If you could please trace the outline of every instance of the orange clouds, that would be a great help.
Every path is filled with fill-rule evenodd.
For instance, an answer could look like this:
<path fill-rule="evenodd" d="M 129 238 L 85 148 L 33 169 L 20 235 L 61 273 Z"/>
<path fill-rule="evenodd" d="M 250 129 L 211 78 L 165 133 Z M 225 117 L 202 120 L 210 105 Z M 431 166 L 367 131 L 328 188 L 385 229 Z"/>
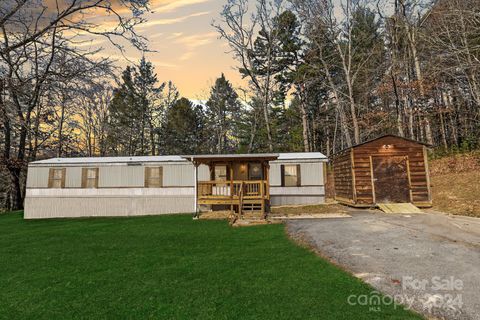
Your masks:
<path fill-rule="evenodd" d="M 152 2 L 151 0 L 151 5 L 152 11 L 156 12 L 157 13 L 166 13 L 174 11 L 179 8 L 186 7 L 191 5 L 205 3 L 211 1 L 209 0 L 153 0 Z"/>

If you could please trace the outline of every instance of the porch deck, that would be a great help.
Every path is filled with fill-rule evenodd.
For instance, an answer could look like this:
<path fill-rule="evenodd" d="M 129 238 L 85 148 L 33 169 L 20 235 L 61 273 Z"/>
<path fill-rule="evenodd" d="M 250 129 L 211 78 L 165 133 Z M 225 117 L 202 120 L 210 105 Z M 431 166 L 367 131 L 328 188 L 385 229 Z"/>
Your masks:
<path fill-rule="evenodd" d="M 238 209 L 238 213 L 241 215 L 247 206 L 251 210 L 261 211 L 262 217 L 265 213 L 266 202 L 270 200 L 269 188 L 267 180 L 257 180 L 253 181 L 245 180 L 236 180 L 234 181 L 199 181 L 197 192 L 198 204 L 207 205 L 224 205 L 231 206 L 232 212 L 235 205 Z"/>
<path fill-rule="evenodd" d="M 231 199 L 237 199 L 243 196 L 243 199 L 268 199 L 269 195 L 266 180 L 258 180 L 254 181 L 242 180 L 238 180 L 234 181 L 198 181 L 198 200 L 218 199 L 222 199 L 226 198 Z"/>

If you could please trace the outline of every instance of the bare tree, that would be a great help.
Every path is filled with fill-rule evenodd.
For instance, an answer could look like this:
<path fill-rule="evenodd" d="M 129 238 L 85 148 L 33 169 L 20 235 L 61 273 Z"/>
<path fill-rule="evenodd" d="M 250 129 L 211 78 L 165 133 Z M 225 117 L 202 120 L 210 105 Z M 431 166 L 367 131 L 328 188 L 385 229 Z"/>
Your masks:
<path fill-rule="evenodd" d="M 108 108 L 113 96 L 113 88 L 107 82 L 102 82 L 94 85 L 87 86 L 78 94 L 76 99 L 77 107 L 76 114 L 81 118 L 79 127 L 81 131 L 82 142 L 80 146 L 88 156 L 92 156 L 96 155 L 105 156 L 107 151 L 106 146 L 106 141 L 108 117 Z"/>
<path fill-rule="evenodd" d="M 123 47 L 116 40 L 125 38 L 136 47 L 145 49 L 145 41 L 134 32 L 134 26 L 142 21 L 140 14 L 147 9 L 145 0 L 125 0 L 121 1 L 95 0 L 55 0 L 49 7 L 43 0 L 16 0 L 0 6 L 0 64 L 1 78 L 5 95 L 0 107 L 5 136 L 4 151 L 2 157 L 2 163 L 10 175 L 13 193 L 13 210 L 23 207 L 24 185 L 24 170 L 29 159 L 36 156 L 37 138 L 31 135 L 39 133 L 40 121 L 32 122 L 34 114 L 39 120 L 40 103 L 50 87 L 57 81 L 68 81 L 62 71 L 62 65 L 75 60 L 85 62 L 87 68 L 103 63 L 92 58 L 96 52 L 83 51 L 73 45 L 86 40 L 85 35 L 105 37 L 122 51 Z M 94 19 L 96 14 L 103 14 L 115 24 L 109 31 L 100 26 L 101 21 Z M 130 9 L 130 16 L 121 13 L 122 8 Z M 36 144 L 30 147 L 32 139 Z M 58 149 L 60 154 L 63 146 Z"/>
<path fill-rule="evenodd" d="M 274 20 L 280 15 L 284 8 L 282 0 L 255 0 L 255 8 L 250 16 L 249 0 L 228 0 L 221 14 L 223 18 L 220 24 L 214 24 L 221 37 L 227 40 L 234 56 L 240 64 L 239 70 L 243 75 L 249 79 L 252 89 L 257 92 L 257 96 L 261 96 L 263 116 L 267 134 L 269 151 L 273 151 L 273 139 L 270 124 L 270 111 L 273 101 L 273 93 L 277 84 L 274 78 L 276 74 L 275 67 L 275 62 L 278 52 L 275 48 L 278 38 L 278 33 L 274 26 Z M 262 36 L 262 42 L 260 44 L 258 35 Z M 258 53 L 261 49 L 261 58 Z"/>

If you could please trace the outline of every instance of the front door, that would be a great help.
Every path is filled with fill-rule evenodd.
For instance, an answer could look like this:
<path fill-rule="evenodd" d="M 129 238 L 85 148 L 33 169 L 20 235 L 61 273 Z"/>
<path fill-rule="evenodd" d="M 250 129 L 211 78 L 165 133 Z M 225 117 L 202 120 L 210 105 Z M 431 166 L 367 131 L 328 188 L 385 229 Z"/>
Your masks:
<path fill-rule="evenodd" d="M 408 157 L 404 156 L 373 156 L 372 159 L 374 187 L 375 189 L 375 195 L 376 203 L 405 203 L 410 202 L 409 177 L 408 179 L 407 165 Z"/>

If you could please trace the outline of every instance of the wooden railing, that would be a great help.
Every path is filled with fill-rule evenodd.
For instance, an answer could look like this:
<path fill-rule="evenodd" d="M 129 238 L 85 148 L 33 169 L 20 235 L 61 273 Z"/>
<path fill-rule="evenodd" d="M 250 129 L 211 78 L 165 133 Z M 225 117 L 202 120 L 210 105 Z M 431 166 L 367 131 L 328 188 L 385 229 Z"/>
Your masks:
<path fill-rule="evenodd" d="M 212 199 L 239 198 L 241 194 L 244 199 L 259 199 L 268 198 L 269 194 L 267 184 L 267 182 L 263 180 L 258 180 L 254 181 L 198 181 L 198 199 Z"/>

